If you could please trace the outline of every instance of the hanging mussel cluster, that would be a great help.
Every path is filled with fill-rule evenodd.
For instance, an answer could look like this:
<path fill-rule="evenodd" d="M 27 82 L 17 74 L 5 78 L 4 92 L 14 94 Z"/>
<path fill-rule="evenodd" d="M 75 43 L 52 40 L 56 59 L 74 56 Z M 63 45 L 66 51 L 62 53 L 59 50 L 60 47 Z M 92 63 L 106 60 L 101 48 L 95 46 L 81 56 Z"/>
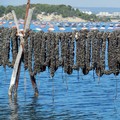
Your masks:
<path fill-rule="evenodd" d="M 87 31 L 89 30 L 79 30 L 81 31 L 70 32 L 56 33 L 50 32 L 46 33 L 41 31 L 39 32 L 30 31 L 26 31 L 24 38 L 24 45 L 23 58 L 24 66 L 25 70 L 29 69 L 28 70 L 31 75 L 35 75 L 46 70 L 46 66 L 50 70 L 50 74 L 52 78 L 59 67 L 63 67 L 62 68 L 66 74 L 72 74 L 73 70 L 78 70 L 79 72 L 80 68 L 85 76 L 86 75 L 88 74 L 90 70 L 94 70 L 99 77 L 103 75 L 104 74 L 108 75 L 114 73 L 112 74 L 118 75 L 120 71 L 120 31 L 106 32 L 95 30 Z M 0 28 L 0 64 L 4 67 L 8 66 L 11 67 L 14 65 L 18 51 L 18 50 L 20 43 L 20 39 L 17 35 L 16 37 L 17 31 L 15 28 L 10 29 L 6 28 Z"/>
<path fill-rule="evenodd" d="M 15 28 L 11 29 L 7 28 L 0 28 L 0 67 L 1 65 L 5 68 L 6 66 L 10 67 L 13 67 L 15 62 L 18 51 L 19 44 L 20 40 L 19 42 L 19 38 L 17 35 L 16 37 L 17 31 Z"/>

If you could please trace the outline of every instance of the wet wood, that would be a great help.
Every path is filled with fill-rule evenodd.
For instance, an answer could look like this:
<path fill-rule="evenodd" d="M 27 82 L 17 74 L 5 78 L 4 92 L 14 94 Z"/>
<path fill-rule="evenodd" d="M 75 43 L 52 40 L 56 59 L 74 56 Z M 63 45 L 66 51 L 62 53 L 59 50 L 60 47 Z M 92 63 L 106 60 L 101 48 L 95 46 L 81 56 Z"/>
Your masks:
<path fill-rule="evenodd" d="M 38 90 L 35 77 L 33 76 L 35 75 L 30 75 L 31 82 L 33 87 L 35 96 L 38 96 L 39 93 Z"/>
<path fill-rule="evenodd" d="M 11 78 L 9 89 L 8 94 L 11 95 L 12 95 L 14 84 L 15 86 L 15 83 L 17 76 L 19 65 L 21 58 L 23 50 L 22 46 L 20 46 L 18 54 L 14 65 L 13 72 Z"/>

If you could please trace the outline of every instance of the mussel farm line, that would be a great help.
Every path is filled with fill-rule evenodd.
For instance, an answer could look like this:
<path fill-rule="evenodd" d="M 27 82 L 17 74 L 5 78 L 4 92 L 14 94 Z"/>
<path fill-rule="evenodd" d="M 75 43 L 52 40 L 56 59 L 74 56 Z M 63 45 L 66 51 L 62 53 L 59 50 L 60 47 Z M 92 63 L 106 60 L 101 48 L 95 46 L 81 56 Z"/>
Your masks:
<path fill-rule="evenodd" d="M 24 62 L 24 69 L 29 71 L 30 75 L 34 76 L 35 75 L 46 70 L 47 66 L 50 70 L 50 74 L 53 78 L 56 71 L 60 66 L 63 68 L 64 72 L 68 74 L 72 74 L 73 70 L 77 70 L 78 71 L 81 69 L 84 75 L 88 74 L 90 70 L 94 70 L 99 77 L 103 75 L 104 74 L 109 75 L 113 73 L 114 75 L 118 75 L 120 71 L 120 31 L 106 32 L 95 30 L 90 31 L 86 30 L 80 30 L 82 31 L 70 32 L 57 33 L 49 32 L 48 33 L 42 32 L 38 32 L 28 31 L 25 33 L 24 40 L 24 55 L 22 58 L 22 62 Z M 0 28 L 0 66 L 6 67 L 7 66 L 13 68 L 16 58 L 20 44 L 20 39 L 17 35 L 16 37 L 17 31 L 15 28 Z M 106 70 L 106 58 L 108 58 L 107 61 L 108 65 Z M 12 53 L 12 59 L 10 59 L 10 53 Z"/>

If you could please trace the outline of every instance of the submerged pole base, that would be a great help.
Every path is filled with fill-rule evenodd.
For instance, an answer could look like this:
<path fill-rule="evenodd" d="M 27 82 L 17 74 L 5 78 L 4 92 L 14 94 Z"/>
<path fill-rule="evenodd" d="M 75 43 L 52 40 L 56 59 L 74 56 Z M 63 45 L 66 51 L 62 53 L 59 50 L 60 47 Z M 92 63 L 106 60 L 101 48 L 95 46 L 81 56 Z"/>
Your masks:
<path fill-rule="evenodd" d="M 36 80 L 34 75 L 30 75 L 31 81 L 34 91 L 34 94 L 36 97 L 40 94 L 39 93 L 37 86 Z"/>
<path fill-rule="evenodd" d="M 16 89 L 15 85 L 11 85 L 9 88 L 8 93 L 9 96 L 11 97 L 14 92 L 14 97 L 18 96 L 17 95 L 17 87 Z"/>
<path fill-rule="evenodd" d="M 34 95 L 35 97 L 39 96 L 39 92 L 37 86 L 34 88 Z"/>
<path fill-rule="evenodd" d="M 13 89 L 14 85 L 12 85 L 9 87 L 8 94 L 10 96 L 12 96 Z"/>

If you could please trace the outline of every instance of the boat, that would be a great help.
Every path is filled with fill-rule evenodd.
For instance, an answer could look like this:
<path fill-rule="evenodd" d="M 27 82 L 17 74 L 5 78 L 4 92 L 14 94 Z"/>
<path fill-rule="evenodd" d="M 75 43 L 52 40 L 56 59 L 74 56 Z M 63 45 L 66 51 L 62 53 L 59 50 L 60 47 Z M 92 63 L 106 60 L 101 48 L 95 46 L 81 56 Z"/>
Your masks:
<path fill-rule="evenodd" d="M 98 30 L 98 28 L 96 27 L 92 27 L 89 29 L 94 30 Z"/>
<path fill-rule="evenodd" d="M 70 23 L 65 23 L 64 26 L 66 27 L 70 27 Z"/>
<path fill-rule="evenodd" d="M 88 28 L 84 26 L 84 27 L 81 28 L 81 30 L 88 30 Z"/>
<path fill-rule="evenodd" d="M 115 27 L 120 27 L 120 24 L 115 24 Z"/>
<path fill-rule="evenodd" d="M 38 32 L 43 30 L 40 28 L 36 28 L 35 27 L 34 31 Z"/>
<path fill-rule="evenodd" d="M 9 25 L 13 24 L 13 21 L 11 21 L 10 20 Z"/>
<path fill-rule="evenodd" d="M 59 27 L 63 27 L 63 25 L 64 24 L 60 23 L 55 24 Z"/>
<path fill-rule="evenodd" d="M 114 27 L 114 25 L 112 23 L 108 26 L 110 27 Z"/>
<path fill-rule="evenodd" d="M 99 22 L 98 24 L 97 22 L 96 27 L 99 28 L 100 26 Z"/>
<path fill-rule="evenodd" d="M 48 31 L 52 31 L 56 30 L 52 27 L 48 28 Z"/>
<path fill-rule="evenodd" d="M 83 24 L 82 23 L 78 23 L 77 26 L 79 27 L 83 27 Z"/>
<path fill-rule="evenodd" d="M 64 27 L 60 27 L 59 30 L 64 31 L 65 31 L 65 28 Z"/>
<path fill-rule="evenodd" d="M 71 26 L 72 27 L 74 28 L 78 26 L 77 25 L 76 23 L 72 23 Z"/>
<path fill-rule="evenodd" d="M 75 27 L 70 28 L 73 30 L 77 30 L 77 28 Z"/>
<path fill-rule="evenodd" d="M 105 30 L 105 25 L 102 25 L 100 28 L 100 30 Z"/>
<path fill-rule="evenodd" d="M 110 30 L 114 29 L 114 28 L 110 26 L 106 29 Z"/>

